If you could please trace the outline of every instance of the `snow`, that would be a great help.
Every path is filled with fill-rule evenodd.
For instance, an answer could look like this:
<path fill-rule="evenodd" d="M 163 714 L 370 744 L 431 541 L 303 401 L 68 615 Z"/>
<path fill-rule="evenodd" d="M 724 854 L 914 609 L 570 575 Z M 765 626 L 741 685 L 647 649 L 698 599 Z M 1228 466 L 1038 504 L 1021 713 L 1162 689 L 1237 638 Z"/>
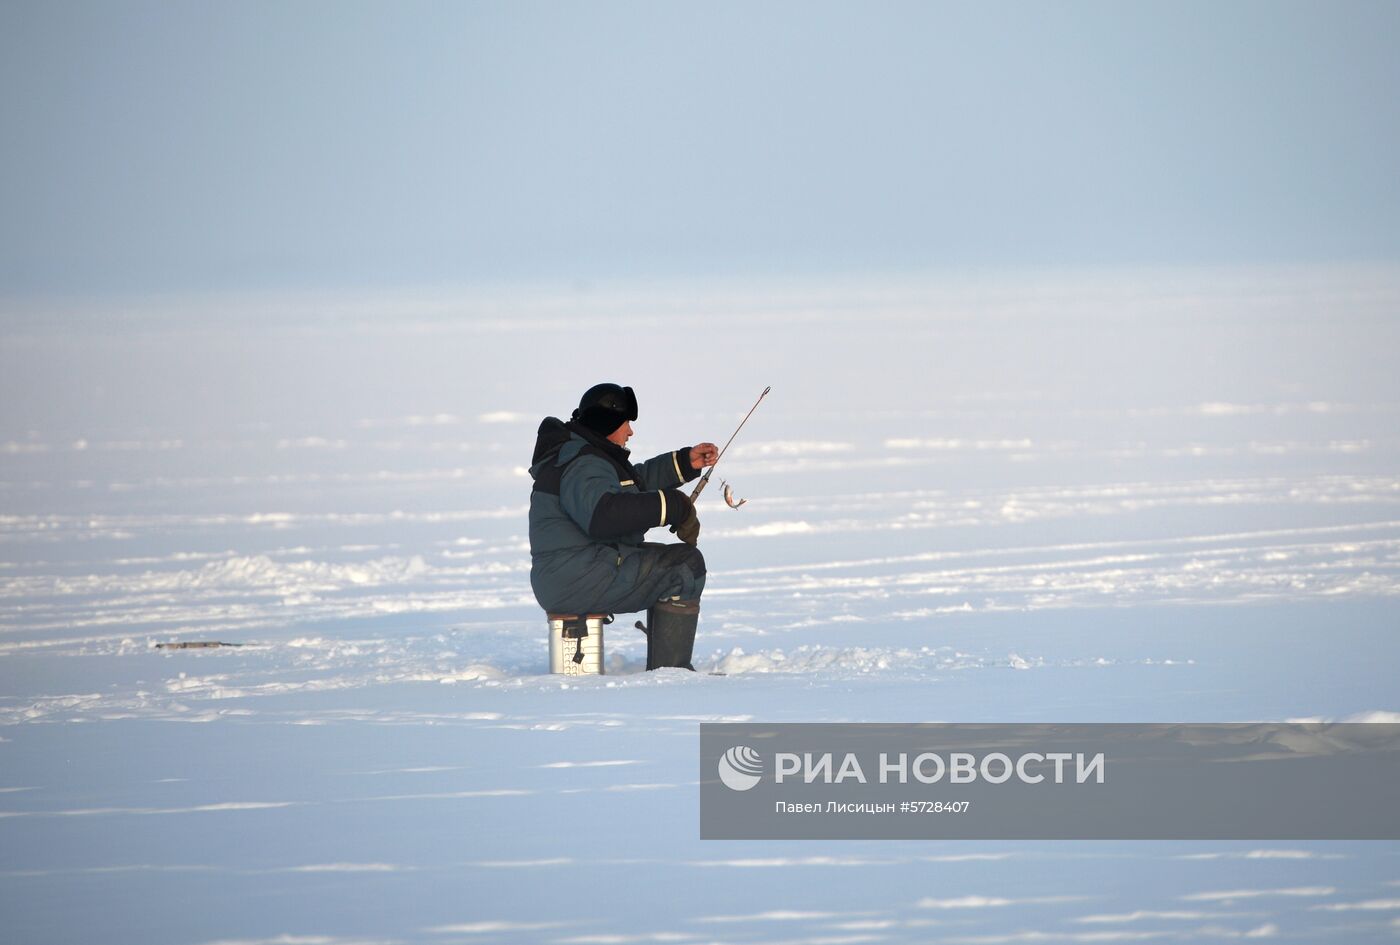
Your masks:
<path fill-rule="evenodd" d="M 173 316 L 158 306 L 7 322 L 0 353 L 0 775 L 0 900 L 8 941 L 121 943 L 590 942 L 1048 942 L 1267 938 L 1364 942 L 1394 938 L 1395 843 L 700 842 L 696 820 L 699 722 L 1400 720 L 1395 614 L 1400 588 L 1400 385 L 1389 363 L 1399 340 L 1400 272 L 1309 269 L 1016 276 L 1007 280 L 801 283 L 707 290 L 645 286 L 574 294 L 521 290 L 503 317 L 500 296 L 211 301 Z M 765 384 L 774 388 L 719 470 L 749 504 L 731 512 L 711 489 L 700 504 L 709 577 L 694 673 L 644 670 L 644 643 L 627 614 L 606 631 L 607 676 L 547 676 L 545 623 L 529 592 L 525 464 L 540 416 L 567 414 L 582 388 L 604 378 L 634 385 L 643 406 L 633 445 L 641 458 L 705 439 L 722 442 Z M 158 649 L 172 641 L 224 641 L 241 647 Z M 240 306 L 279 318 L 244 322 Z M 693 383 L 677 364 L 707 366 Z"/>

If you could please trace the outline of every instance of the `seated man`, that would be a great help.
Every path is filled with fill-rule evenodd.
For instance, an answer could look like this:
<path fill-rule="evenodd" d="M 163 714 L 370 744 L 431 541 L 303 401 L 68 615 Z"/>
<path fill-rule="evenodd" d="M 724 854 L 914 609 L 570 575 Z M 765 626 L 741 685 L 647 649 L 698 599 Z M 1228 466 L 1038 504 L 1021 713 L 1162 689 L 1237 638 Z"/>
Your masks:
<path fill-rule="evenodd" d="M 547 612 L 584 614 L 591 612 L 622 613 L 647 610 L 648 670 L 669 666 L 690 669 L 701 594 L 705 581 L 705 563 L 696 545 L 700 528 L 692 503 L 678 487 L 718 460 L 717 447 L 711 442 L 662 454 L 634 467 L 625 446 L 638 414 L 633 389 L 605 383 L 588 389 L 568 423 L 550 416 L 540 424 L 530 472 L 534 483 L 528 520 L 532 559 L 531 586 L 538 602 Z M 643 541 L 647 530 L 667 524 L 684 544 L 662 544 Z"/>

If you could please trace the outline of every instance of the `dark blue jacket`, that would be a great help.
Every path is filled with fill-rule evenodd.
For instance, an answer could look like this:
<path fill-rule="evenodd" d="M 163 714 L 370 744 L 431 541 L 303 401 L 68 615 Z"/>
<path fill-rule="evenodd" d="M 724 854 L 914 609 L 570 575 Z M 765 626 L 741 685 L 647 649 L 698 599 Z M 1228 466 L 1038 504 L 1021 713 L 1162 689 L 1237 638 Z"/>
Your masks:
<path fill-rule="evenodd" d="M 540 605 L 550 611 L 564 610 L 599 593 L 614 581 L 628 556 L 637 553 L 649 528 L 679 523 L 688 512 L 689 503 L 675 488 L 699 476 L 689 463 L 689 446 L 634 465 L 630 461 L 630 452 L 576 423 L 548 417 L 540 425 L 530 473 L 535 483 L 529 511 L 529 533 L 532 558 L 531 586 Z"/>

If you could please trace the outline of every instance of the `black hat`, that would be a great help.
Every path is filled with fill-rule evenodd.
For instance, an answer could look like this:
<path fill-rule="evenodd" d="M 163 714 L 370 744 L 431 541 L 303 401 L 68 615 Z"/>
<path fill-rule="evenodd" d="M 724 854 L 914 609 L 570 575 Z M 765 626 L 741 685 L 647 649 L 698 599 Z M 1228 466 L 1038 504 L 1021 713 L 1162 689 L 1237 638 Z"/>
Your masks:
<path fill-rule="evenodd" d="M 631 388 L 609 383 L 603 383 L 594 386 L 584 393 L 577 408 L 572 415 L 572 419 L 605 437 L 617 430 L 624 422 L 636 420 L 638 415 L 636 398 Z"/>

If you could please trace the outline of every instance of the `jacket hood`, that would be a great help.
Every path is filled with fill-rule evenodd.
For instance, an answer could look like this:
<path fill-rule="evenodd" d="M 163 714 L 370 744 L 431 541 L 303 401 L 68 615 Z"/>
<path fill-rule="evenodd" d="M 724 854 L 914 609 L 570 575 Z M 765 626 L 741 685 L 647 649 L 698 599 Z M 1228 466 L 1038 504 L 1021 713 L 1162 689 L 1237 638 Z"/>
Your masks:
<path fill-rule="evenodd" d="M 538 479 L 538 471 L 548 463 L 567 462 L 573 459 L 584 446 L 591 445 L 622 464 L 624 468 L 630 466 L 630 451 L 615 444 L 578 423 L 573 421 L 566 423 L 554 417 L 546 417 L 539 426 L 530 470 L 531 476 Z"/>
<path fill-rule="evenodd" d="M 563 444 L 568 441 L 571 435 L 564 422 L 554 417 L 546 417 L 541 423 L 537 431 L 537 438 L 531 463 L 532 467 L 538 464 L 549 455 L 556 453 Z"/>

